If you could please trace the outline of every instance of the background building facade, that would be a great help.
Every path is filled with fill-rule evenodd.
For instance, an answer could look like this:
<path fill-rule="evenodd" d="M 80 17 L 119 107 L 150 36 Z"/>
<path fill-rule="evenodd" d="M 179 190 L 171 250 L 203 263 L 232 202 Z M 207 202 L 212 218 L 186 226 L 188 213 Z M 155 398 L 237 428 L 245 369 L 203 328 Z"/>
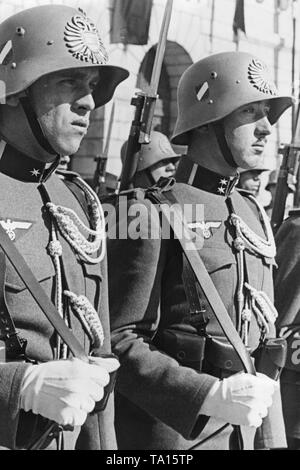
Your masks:
<path fill-rule="evenodd" d="M 244 10 L 246 34 L 240 32 L 238 45 L 233 39 L 233 21 L 237 0 L 174 0 L 174 5 L 160 85 L 155 120 L 155 127 L 170 136 L 174 128 L 177 113 L 176 100 L 176 90 L 180 76 L 189 65 L 207 55 L 213 53 L 238 49 L 256 54 L 267 63 L 279 89 L 288 94 L 293 93 L 298 99 L 299 91 L 299 61 L 298 26 L 300 19 L 298 0 L 244 0 Z M 84 9 L 91 18 L 95 19 L 101 35 L 110 55 L 110 62 L 129 69 L 130 77 L 117 90 L 115 97 L 115 118 L 112 131 L 107 171 L 118 175 L 121 169 L 120 148 L 127 138 L 134 110 L 130 103 L 136 90 L 144 87 L 149 81 L 166 0 L 153 0 L 151 12 L 147 45 L 136 45 L 111 42 L 115 0 L 0 0 L 0 20 L 2 21 L 8 16 L 25 8 L 50 3 L 70 5 Z M 72 158 L 72 169 L 81 173 L 83 177 L 89 178 L 93 175 L 96 164 L 94 159 L 103 150 L 112 103 L 110 103 L 103 109 L 97 110 L 93 114 L 91 127 L 77 155 Z M 287 112 L 276 128 L 266 150 L 265 164 L 271 168 L 278 167 L 280 159 L 277 152 L 279 144 L 289 142 L 291 138 L 291 112 Z"/>

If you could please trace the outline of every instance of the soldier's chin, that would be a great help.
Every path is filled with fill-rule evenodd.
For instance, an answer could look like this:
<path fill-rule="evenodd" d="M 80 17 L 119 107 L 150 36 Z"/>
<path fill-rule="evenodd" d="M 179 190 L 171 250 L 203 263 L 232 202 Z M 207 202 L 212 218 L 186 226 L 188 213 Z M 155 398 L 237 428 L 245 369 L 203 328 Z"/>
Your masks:
<path fill-rule="evenodd" d="M 81 142 L 81 138 L 80 141 L 72 142 L 58 142 L 54 144 L 56 145 L 52 145 L 53 148 L 57 153 L 58 154 L 62 156 L 67 156 L 75 154 L 79 149 Z"/>
<path fill-rule="evenodd" d="M 252 170 L 256 168 L 260 165 L 261 161 L 261 156 L 260 156 L 254 155 L 256 156 L 250 156 L 244 160 L 243 161 L 239 166 L 245 170 Z"/>

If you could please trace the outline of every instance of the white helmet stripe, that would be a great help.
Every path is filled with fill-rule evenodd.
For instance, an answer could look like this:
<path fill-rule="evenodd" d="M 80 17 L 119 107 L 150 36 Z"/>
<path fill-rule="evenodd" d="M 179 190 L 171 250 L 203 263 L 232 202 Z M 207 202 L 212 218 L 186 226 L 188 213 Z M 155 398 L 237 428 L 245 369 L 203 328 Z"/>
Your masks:
<path fill-rule="evenodd" d="M 12 49 L 12 42 L 10 39 L 4 46 L 1 51 L 0 54 L 0 64 L 4 64 L 3 63 L 7 56 L 10 52 Z"/>
<path fill-rule="evenodd" d="M 201 87 L 197 94 L 197 97 L 198 101 L 201 101 L 206 92 L 208 91 L 209 87 L 208 83 L 206 81 Z"/>
<path fill-rule="evenodd" d="M 189 185 L 193 185 L 194 180 L 197 172 L 198 166 L 197 164 L 194 164 L 189 177 L 188 183 Z"/>
<path fill-rule="evenodd" d="M 0 161 L 2 157 L 6 146 L 6 142 L 3 140 L 1 140 L 0 143 Z"/>

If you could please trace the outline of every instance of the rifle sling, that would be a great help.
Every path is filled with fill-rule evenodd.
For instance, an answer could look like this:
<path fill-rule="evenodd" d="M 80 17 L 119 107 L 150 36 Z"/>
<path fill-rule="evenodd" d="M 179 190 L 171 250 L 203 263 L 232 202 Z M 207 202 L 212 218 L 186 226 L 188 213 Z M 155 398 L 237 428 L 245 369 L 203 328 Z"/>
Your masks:
<path fill-rule="evenodd" d="M 27 342 L 19 337 L 17 332 L 12 318 L 8 309 L 5 297 L 5 288 L 6 266 L 6 258 L 4 253 L 0 250 L 0 344 L 1 348 L 0 355 L 0 362 L 6 362 L 6 359 L 18 358 L 24 355 L 25 350 Z"/>
<path fill-rule="evenodd" d="M 165 191 L 159 187 L 155 187 L 146 192 L 146 197 L 160 205 L 160 209 L 170 224 L 173 231 L 176 237 L 179 241 L 183 249 L 185 255 L 189 262 L 198 282 L 202 289 L 207 300 L 225 335 L 234 348 L 242 363 L 246 372 L 254 375 L 256 374 L 254 366 L 249 354 L 237 331 L 213 282 L 198 252 L 196 246 L 186 251 L 181 228 L 185 228 L 183 233 L 189 233 L 189 229 L 184 218 L 178 202 L 171 190 Z M 175 217 L 168 217 L 169 212 L 166 205 L 172 208 L 172 213 Z M 189 244 L 194 244 L 190 239 Z"/>
<path fill-rule="evenodd" d="M 184 252 L 183 257 L 183 269 L 182 278 L 184 286 L 186 296 L 189 307 L 189 323 L 194 326 L 197 330 L 198 334 L 202 336 L 206 336 L 206 326 L 208 322 L 206 315 L 206 310 L 204 302 L 199 293 L 197 287 L 197 280 L 189 262 Z"/>
<path fill-rule="evenodd" d="M 39 284 L 33 273 L 22 256 L 1 226 L 0 227 L 0 246 L 5 254 L 12 264 L 16 271 L 43 312 L 56 331 L 69 348 L 75 357 L 84 361 L 87 362 L 88 358 L 84 350 L 81 345 L 59 315 L 55 307 L 48 297 L 43 289 Z"/>

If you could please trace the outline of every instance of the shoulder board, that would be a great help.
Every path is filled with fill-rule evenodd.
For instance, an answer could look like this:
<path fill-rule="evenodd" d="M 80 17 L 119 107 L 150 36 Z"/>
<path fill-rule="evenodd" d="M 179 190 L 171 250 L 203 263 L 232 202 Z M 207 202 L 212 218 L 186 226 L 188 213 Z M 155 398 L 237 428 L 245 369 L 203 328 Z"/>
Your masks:
<path fill-rule="evenodd" d="M 101 198 L 101 203 L 108 203 L 117 204 L 121 197 L 125 197 L 128 201 L 132 200 L 136 200 L 141 201 L 147 199 L 145 198 L 149 199 L 149 193 L 157 191 L 167 191 L 171 190 L 176 182 L 174 178 L 161 178 L 154 186 L 147 188 L 134 188 L 124 191 L 123 191 L 118 194 L 114 194 L 106 195 Z"/>
<path fill-rule="evenodd" d="M 117 205 L 122 198 L 126 199 L 128 201 L 134 200 L 138 200 L 140 201 L 145 199 L 146 190 L 142 188 L 134 188 L 121 192 L 117 194 L 116 193 L 105 195 L 100 198 L 101 203 L 111 203 L 109 204 Z"/>
<path fill-rule="evenodd" d="M 262 205 L 252 193 L 246 190 L 242 189 L 238 189 L 238 192 L 246 199 L 246 203 L 252 208 L 259 217 L 261 221 L 263 220 L 266 222 L 263 222 L 269 224 L 269 218 L 264 207 Z"/>
<path fill-rule="evenodd" d="M 253 194 L 252 192 L 240 188 L 236 188 L 238 192 L 245 200 L 245 201 L 248 205 L 252 207 L 254 206 L 258 209 L 260 205 L 259 205 L 257 200 Z"/>
<path fill-rule="evenodd" d="M 61 176 L 66 179 L 71 180 L 76 178 L 80 178 L 81 176 L 77 172 L 73 172 L 73 171 L 57 169 L 55 172 L 57 175 Z"/>
<path fill-rule="evenodd" d="M 291 210 L 290 210 L 288 215 L 291 217 L 295 217 L 300 216 L 300 208 L 296 208 Z"/>
<path fill-rule="evenodd" d="M 78 182 L 82 179 L 78 173 L 65 170 L 56 170 L 56 174 L 73 194 L 78 201 L 88 218 L 89 216 L 88 204 L 85 192 Z"/>
<path fill-rule="evenodd" d="M 244 189 L 238 188 L 235 189 L 243 196 L 249 198 L 247 199 L 251 199 L 251 196 L 254 197 L 252 193 L 253 192 L 248 191 Z"/>
<path fill-rule="evenodd" d="M 120 192 L 118 195 L 119 197 L 123 196 L 128 198 L 129 199 L 139 199 L 137 200 L 145 199 L 145 196 L 146 190 L 142 188 L 133 188 L 128 190 Z"/>

